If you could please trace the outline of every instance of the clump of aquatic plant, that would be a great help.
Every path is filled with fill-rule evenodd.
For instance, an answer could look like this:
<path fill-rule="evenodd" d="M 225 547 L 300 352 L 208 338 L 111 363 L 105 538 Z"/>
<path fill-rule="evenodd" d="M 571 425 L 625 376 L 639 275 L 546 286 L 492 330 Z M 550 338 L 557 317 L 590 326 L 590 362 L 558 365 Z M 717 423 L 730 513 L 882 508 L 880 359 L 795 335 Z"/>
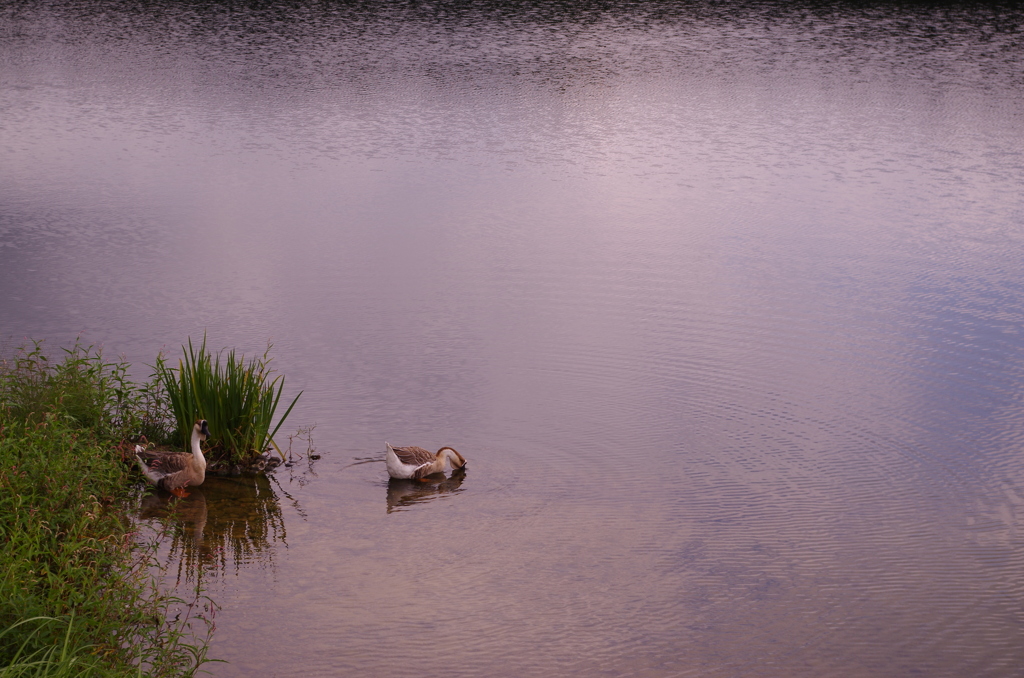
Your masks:
<path fill-rule="evenodd" d="M 206 419 L 211 433 L 210 444 L 215 457 L 219 451 L 236 463 L 266 452 L 273 443 L 273 438 L 296 404 L 301 392 L 291 402 L 275 426 L 271 428 L 283 392 L 284 376 L 275 374 L 270 365 L 270 344 L 264 354 L 248 360 L 233 350 L 211 354 L 207 349 L 205 335 L 197 351 L 190 337 L 176 368 L 169 367 L 161 354 L 157 359 L 156 374 L 161 382 L 176 421 L 180 444 L 185 445 L 196 419 Z"/>

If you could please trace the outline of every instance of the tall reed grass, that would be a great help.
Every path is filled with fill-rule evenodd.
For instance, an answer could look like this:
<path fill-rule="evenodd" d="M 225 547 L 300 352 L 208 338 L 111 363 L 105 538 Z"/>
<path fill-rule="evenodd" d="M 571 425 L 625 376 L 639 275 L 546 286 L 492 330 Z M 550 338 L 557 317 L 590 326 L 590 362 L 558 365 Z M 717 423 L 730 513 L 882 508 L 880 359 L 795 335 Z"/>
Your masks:
<path fill-rule="evenodd" d="M 302 393 L 297 394 L 273 428 L 273 420 L 281 399 L 284 383 L 283 375 L 274 376 L 270 364 L 270 344 L 264 354 L 247 361 L 233 350 L 212 355 L 207 349 L 205 335 L 197 351 L 190 337 L 176 368 L 169 367 L 161 354 L 158 358 L 155 369 L 176 421 L 180 445 L 186 445 L 196 419 L 207 419 L 211 436 L 209 443 L 216 458 L 218 449 L 235 463 L 260 454 L 269 449 L 277 432 L 294 407 Z"/>

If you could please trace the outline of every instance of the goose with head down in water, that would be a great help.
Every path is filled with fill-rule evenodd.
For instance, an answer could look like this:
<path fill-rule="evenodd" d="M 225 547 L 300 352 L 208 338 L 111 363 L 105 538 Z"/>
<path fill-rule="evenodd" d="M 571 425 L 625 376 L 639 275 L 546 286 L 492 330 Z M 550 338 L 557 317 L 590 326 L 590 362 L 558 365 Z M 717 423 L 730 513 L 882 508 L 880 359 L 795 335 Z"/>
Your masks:
<path fill-rule="evenodd" d="M 443 472 L 448 462 L 454 470 L 466 466 L 466 459 L 452 447 L 446 446 L 439 449 L 436 453 L 432 453 L 425 449 L 416 446 L 400 447 L 393 447 L 386 442 L 386 462 L 389 475 L 396 479 L 421 479 L 432 474 Z"/>

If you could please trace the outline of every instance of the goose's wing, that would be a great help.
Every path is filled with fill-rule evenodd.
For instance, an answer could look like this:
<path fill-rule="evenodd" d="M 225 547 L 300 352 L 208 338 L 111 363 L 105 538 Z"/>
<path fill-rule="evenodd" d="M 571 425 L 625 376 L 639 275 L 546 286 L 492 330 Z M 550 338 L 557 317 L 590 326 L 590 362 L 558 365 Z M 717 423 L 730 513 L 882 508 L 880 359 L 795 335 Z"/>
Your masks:
<path fill-rule="evenodd" d="M 149 468 L 168 475 L 183 471 L 189 468 L 192 460 L 192 454 L 171 453 L 173 454 L 161 454 L 152 456 L 148 462 Z"/>
<path fill-rule="evenodd" d="M 437 456 L 425 449 L 415 446 L 409 446 L 407 447 L 394 447 L 392 448 L 400 461 L 404 464 L 415 466 L 421 466 L 433 462 Z"/>
<path fill-rule="evenodd" d="M 173 473 L 167 474 L 160 478 L 157 484 L 161 488 L 169 491 L 180 488 L 186 487 L 193 478 L 193 473 L 188 469 L 183 469 Z"/>
<path fill-rule="evenodd" d="M 168 452 L 157 452 L 152 450 L 148 450 L 139 445 L 135 445 L 135 454 L 137 455 L 148 463 L 163 456 L 167 456 Z"/>

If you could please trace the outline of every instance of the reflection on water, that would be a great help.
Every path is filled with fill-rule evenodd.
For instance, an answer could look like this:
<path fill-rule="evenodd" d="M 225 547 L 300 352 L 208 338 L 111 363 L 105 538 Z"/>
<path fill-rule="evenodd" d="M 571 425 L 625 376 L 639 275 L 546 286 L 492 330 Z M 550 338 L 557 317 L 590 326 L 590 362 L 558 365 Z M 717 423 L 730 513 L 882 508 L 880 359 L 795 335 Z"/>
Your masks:
<path fill-rule="evenodd" d="M 167 535 L 161 551 L 166 561 L 176 569 L 178 582 L 202 583 L 205 574 L 215 576 L 253 564 L 272 565 L 276 545 L 287 545 L 285 524 L 278 495 L 269 476 L 258 474 L 235 477 L 208 477 L 202 486 L 189 488 L 189 496 L 180 499 L 167 492 L 153 488 L 142 498 L 138 514 L 141 519 L 157 521 L 165 527 Z"/>
<path fill-rule="evenodd" d="M 466 476 L 466 470 L 465 467 L 453 470 L 450 477 L 446 477 L 442 474 L 435 474 L 419 480 L 408 480 L 389 478 L 387 490 L 387 512 L 401 511 L 415 505 L 437 499 L 446 495 L 460 493 L 460 488 Z"/>

